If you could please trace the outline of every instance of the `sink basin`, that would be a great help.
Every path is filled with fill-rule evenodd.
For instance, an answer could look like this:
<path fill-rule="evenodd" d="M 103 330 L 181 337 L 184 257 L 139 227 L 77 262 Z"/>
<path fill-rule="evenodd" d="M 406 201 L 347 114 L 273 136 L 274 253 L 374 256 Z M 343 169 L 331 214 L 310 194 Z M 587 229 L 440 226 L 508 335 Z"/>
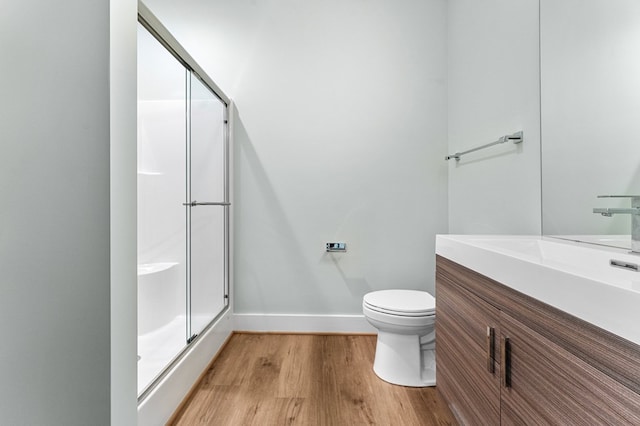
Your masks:
<path fill-rule="evenodd" d="M 627 264 L 640 264 L 640 257 L 625 250 L 537 236 L 441 235 L 436 236 L 436 253 L 505 285 L 593 324 L 635 343 L 640 344 L 640 287 L 640 272 L 612 267 L 609 261 L 614 260 Z"/>

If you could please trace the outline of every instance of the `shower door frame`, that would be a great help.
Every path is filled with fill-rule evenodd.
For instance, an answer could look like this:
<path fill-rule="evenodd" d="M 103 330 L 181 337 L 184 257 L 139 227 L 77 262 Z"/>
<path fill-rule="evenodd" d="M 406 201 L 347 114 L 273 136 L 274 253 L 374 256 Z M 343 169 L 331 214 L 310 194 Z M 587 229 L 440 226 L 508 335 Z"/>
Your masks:
<path fill-rule="evenodd" d="M 231 204 L 230 147 L 229 111 L 231 107 L 231 101 L 206 73 L 144 4 L 138 1 L 138 22 L 187 70 L 189 78 L 194 76 L 210 90 L 224 105 L 223 128 L 223 173 L 224 187 L 223 191 L 224 227 L 223 233 L 224 243 L 223 249 L 224 253 L 223 267 L 224 293 L 223 307 L 202 330 L 197 336 L 189 336 L 191 320 L 187 319 L 187 328 L 185 335 L 185 346 L 166 366 L 162 372 L 137 396 L 139 405 L 153 391 L 158 384 L 178 363 L 189 351 L 192 346 L 202 336 L 222 317 L 229 312 L 231 304 L 231 290 L 230 286 L 231 274 Z M 187 317 L 190 311 L 191 277 L 190 266 L 191 262 L 187 256 L 187 295 L 185 310 Z M 187 237 L 187 255 L 190 256 L 190 212 L 187 210 L 185 222 Z M 190 145 L 189 136 L 188 131 L 185 135 L 185 144 Z M 186 101 L 190 104 L 191 96 L 188 92 Z M 192 200 L 185 200 L 185 204 L 190 203 Z M 185 206 L 186 210 L 192 208 L 191 206 Z M 187 117 L 188 123 L 190 126 L 190 117 Z M 190 113 L 190 105 L 186 108 Z M 188 174 L 191 169 L 187 168 Z M 190 179 L 189 175 L 184 178 Z M 189 191 L 185 197 L 189 196 Z"/>
<path fill-rule="evenodd" d="M 229 212 L 231 204 L 229 188 L 230 184 L 229 171 L 229 134 L 228 127 L 229 119 L 228 115 L 229 104 L 215 92 L 200 75 L 191 69 L 187 68 L 189 77 L 187 81 L 187 131 L 186 142 L 187 146 L 186 177 L 186 197 L 188 198 L 184 204 L 187 210 L 186 224 L 187 228 L 186 256 L 188 265 L 186 269 L 187 275 L 186 280 L 187 284 L 186 301 L 187 322 L 186 326 L 187 346 L 195 341 L 199 335 L 205 332 L 225 311 L 229 305 L 230 233 L 229 234 L 230 222 Z M 192 298 L 192 263 L 193 259 L 192 242 L 192 209 L 201 203 L 196 203 L 192 196 L 193 185 L 192 180 L 193 170 L 192 147 L 192 128 L 193 124 L 192 117 L 192 80 L 195 76 L 224 106 L 223 113 L 223 168 L 222 172 L 223 178 L 223 198 L 222 202 L 206 203 L 201 204 L 211 204 L 223 208 L 224 215 L 223 226 L 223 249 L 224 253 L 223 266 L 223 307 L 202 329 L 194 333 L 192 318 L 193 307 Z"/>

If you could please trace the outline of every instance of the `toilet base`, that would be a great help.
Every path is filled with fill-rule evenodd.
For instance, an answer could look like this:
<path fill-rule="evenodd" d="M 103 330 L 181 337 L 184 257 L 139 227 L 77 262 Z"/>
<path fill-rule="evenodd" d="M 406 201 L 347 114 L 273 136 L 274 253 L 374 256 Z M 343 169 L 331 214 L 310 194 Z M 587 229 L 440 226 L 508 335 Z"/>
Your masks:
<path fill-rule="evenodd" d="M 419 335 L 405 335 L 379 331 L 377 342 L 373 369 L 376 375 L 383 380 L 393 384 L 411 387 L 420 387 L 435 386 L 436 382 L 435 367 L 435 342 L 431 342 L 421 345 Z"/>

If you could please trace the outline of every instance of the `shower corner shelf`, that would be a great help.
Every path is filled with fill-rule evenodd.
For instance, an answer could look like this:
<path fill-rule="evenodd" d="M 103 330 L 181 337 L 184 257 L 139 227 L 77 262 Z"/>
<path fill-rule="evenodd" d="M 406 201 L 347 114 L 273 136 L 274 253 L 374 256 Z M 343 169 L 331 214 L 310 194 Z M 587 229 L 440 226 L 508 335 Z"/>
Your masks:
<path fill-rule="evenodd" d="M 180 264 L 176 262 L 155 262 L 153 263 L 138 264 L 138 276 L 148 275 L 164 271 Z"/>

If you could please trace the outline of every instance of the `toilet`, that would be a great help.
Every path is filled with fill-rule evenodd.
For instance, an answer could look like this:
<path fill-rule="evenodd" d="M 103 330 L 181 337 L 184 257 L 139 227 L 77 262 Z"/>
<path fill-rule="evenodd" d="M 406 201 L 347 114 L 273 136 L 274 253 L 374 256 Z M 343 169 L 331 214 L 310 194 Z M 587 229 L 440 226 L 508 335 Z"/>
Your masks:
<path fill-rule="evenodd" d="M 436 386 L 435 368 L 435 298 L 427 292 L 414 290 L 382 290 L 368 293 L 363 297 L 363 312 L 367 321 L 378 330 L 378 334 L 373 369 L 377 376 L 387 382 L 398 385 L 414 387 Z"/>

